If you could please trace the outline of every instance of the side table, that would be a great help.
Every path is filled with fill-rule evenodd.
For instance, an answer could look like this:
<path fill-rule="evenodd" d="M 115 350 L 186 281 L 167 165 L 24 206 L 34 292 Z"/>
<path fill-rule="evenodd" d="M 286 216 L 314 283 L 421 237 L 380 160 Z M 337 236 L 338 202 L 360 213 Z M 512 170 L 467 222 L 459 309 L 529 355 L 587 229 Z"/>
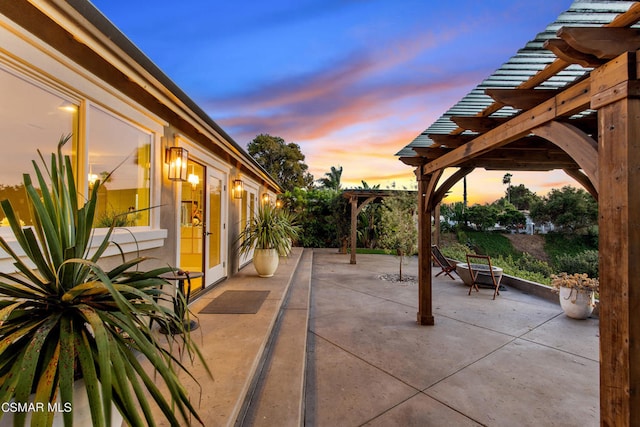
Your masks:
<path fill-rule="evenodd" d="M 204 272 L 192 272 L 179 270 L 174 272 L 164 273 L 160 277 L 166 280 L 173 280 L 177 281 L 177 296 L 174 300 L 174 311 L 178 317 L 183 320 L 184 328 L 190 331 L 197 329 L 200 325 L 193 319 L 188 320 L 185 318 L 191 294 L 191 279 L 200 278 L 204 276 Z M 177 331 L 168 331 L 161 326 L 160 332 L 164 334 L 173 333 L 177 333 Z M 184 298 L 185 306 L 178 300 Z M 185 293 L 185 280 L 188 286 Z"/>

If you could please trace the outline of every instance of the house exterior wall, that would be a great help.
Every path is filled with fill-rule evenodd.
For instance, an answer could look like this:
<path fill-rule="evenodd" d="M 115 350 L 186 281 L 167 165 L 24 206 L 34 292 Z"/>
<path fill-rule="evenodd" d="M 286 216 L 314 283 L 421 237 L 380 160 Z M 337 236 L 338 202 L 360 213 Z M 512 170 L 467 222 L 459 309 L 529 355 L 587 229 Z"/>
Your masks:
<path fill-rule="evenodd" d="M 241 202 L 233 198 L 231 187 L 234 179 L 241 179 L 255 187 L 258 194 L 270 193 L 273 199 L 280 188 L 254 160 L 114 27 L 87 1 L 60 2 L 56 1 L 32 3 L 24 0 L 0 3 L 0 73 L 6 73 L 5 87 L 0 89 L 5 99 L 5 108 L 10 108 L 8 95 L 13 89 L 17 99 L 20 92 L 11 82 L 24 82 L 42 93 L 49 93 L 68 101 L 77 109 L 75 119 L 71 120 L 74 146 L 71 150 L 80 191 L 87 195 L 92 183 L 83 177 L 94 175 L 92 159 L 97 151 L 97 138 L 109 141 L 109 126 L 96 138 L 97 115 L 102 113 L 142 140 L 141 147 L 149 147 L 147 168 L 138 167 L 146 176 L 137 185 L 143 196 L 143 208 L 151 208 L 138 214 L 135 224 L 120 228 L 114 237 L 128 255 L 138 254 L 152 257 L 157 265 L 180 265 L 180 247 L 181 185 L 168 179 L 164 156 L 166 148 L 182 144 L 207 167 L 219 169 L 224 173 L 222 181 L 224 232 L 224 278 L 233 275 L 241 267 L 234 247 L 239 231 Z M 57 141 L 48 139 L 24 145 L 20 150 L 31 150 L 35 160 L 37 147 L 44 153 L 53 151 Z M 14 269 L 8 255 L 0 251 L 0 271 L 11 273 Z M 0 227 L 0 235 L 11 242 L 9 227 Z M 105 266 L 118 262 L 119 257 L 102 260 Z M 32 171 L 31 163 L 25 162 L 21 172 Z M 0 115 L 0 128 L 11 123 Z M 116 188 L 119 182 L 115 179 L 104 186 Z M 115 246 L 110 252 L 110 256 L 119 255 Z M 138 194 L 134 202 L 138 208 Z"/>

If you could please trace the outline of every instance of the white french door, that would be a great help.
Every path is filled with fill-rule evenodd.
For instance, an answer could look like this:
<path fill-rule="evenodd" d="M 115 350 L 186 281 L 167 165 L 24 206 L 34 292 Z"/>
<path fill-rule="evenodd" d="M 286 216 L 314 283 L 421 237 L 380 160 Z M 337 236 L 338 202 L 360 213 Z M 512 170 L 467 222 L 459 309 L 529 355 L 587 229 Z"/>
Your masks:
<path fill-rule="evenodd" d="M 205 274 L 205 282 L 207 286 L 227 276 L 227 229 L 226 225 L 227 199 L 227 193 L 226 186 L 227 178 L 225 173 L 212 167 L 207 167 L 206 203 L 205 224 L 204 222 L 205 246 L 204 268 Z"/>
<path fill-rule="evenodd" d="M 254 217 L 256 210 L 258 201 L 257 198 L 258 191 L 257 186 L 254 186 L 252 182 L 247 182 L 243 191 L 240 209 L 240 217 L 239 232 L 242 232 L 248 224 L 250 224 Z M 239 265 L 241 266 L 251 261 L 253 254 L 253 250 L 240 256 Z"/>

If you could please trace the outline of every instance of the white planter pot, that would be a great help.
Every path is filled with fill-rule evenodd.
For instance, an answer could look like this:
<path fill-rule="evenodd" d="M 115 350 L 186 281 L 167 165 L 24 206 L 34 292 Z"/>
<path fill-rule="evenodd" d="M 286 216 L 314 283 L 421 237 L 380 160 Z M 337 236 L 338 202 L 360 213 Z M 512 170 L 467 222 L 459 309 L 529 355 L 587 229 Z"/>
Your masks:
<path fill-rule="evenodd" d="M 85 388 L 85 381 L 81 379 L 74 382 L 73 398 L 73 402 L 56 402 L 51 404 L 45 403 L 33 403 L 30 405 L 19 405 L 15 402 L 4 403 L 2 410 L 3 414 L 0 420 L 0 427 L 9 427 L 13 426 L 14 415 L 19 411 L 23 411 L 27 413 L 25 425 L 30 425 L 31 421 L 31 414 L 36 411 L 54 412 L 53 427 L 64 427 L 63 413 L 72 411 L 73 415 L 73 426 L 90 426 L 94 424 L 91 419 L 91 415 L 88 397 Z M 114 405 L 112 405 L 111 416 L 111 427 L 120 427 L 123 422 L 123 417 Z M 33 394 L 30 398 L 34 398 Z"/>
<path fill-rule="evenodd" d="M 276 249 L 255 249 L 253 256 L 253 263 L 257 273 L 261 277 L 272 277 L 275 273 L 277 269 L 279 262 L 279 257 L 278 253 Z"/>
<path fill-rule="evenodd" d="M 591 314 L 595 306 L 595 296 L 593 291 L 579 290 L 574 288 L 560 287 L 559 290 L 559 298 L 560 304 L 567 316 L 576 319 L 587 319 Z"/>

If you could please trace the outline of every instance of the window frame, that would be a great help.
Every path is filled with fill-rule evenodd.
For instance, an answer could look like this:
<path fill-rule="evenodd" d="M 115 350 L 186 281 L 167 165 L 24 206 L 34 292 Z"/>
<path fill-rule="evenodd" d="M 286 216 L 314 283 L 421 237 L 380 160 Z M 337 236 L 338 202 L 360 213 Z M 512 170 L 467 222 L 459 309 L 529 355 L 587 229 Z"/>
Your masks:
<path fill-rule="evenodd" d="M 8 53 L 0 52 L 0 67 L 17 78 L 23 79 L 45 91 L 53 93 L 78 105 L 77 154 L 76 168 L 78 180 L 77 184 L 80 194 L 88 194 L 88 156 L 89 148 L 87 144 L 88 112 L 91 106 L 95 107 L 151 134 L 150 195 L 150 207 L 159 206 L 161 201 L 163 161 L 162 148 L 162 141 L 167 123 L 95 76 L 50 48 L 43 44 L 41 40 L 31 38 L 20 31 L 20 36 L 4 27 L 0 26 L 0 37 L 3 41 L 3 46 Z M 160 228 L 160 208 L 150 210 L 149 225 L 129 227 L 125 230 L 117 230 L 112 239 L 122 245 L 126 253 L 163 247 L 168 234 L 166 230 Z M 15 269 L 8 254 L 0 249 L 0 271 L 12 273 Z M 10 228 L 0 227 L 0 236 L 4 237 L 10 246 L 21 254 Z M 96 248 L 100 241 L 99 236 L 106 234 L 107 228 L 96 228 L 94 242 Z M 117 254 L 108 251 L 105 256 Z"/>

